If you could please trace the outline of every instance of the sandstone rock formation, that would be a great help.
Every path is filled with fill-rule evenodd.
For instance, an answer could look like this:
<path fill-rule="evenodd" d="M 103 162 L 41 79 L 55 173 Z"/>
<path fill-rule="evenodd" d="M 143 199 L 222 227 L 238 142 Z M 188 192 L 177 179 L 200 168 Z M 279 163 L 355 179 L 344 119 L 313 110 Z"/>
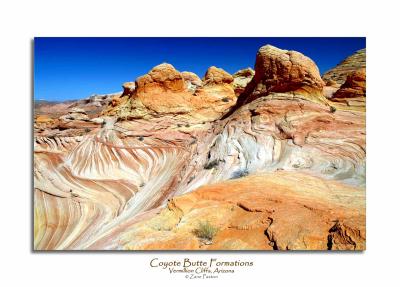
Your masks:
<path fill-rule="evenodd" d="M 38 115 L 36 116 L 35 117 L 35 124 L 39 125 L 44 124 L 44 125 L 51 124 L 55 122 L 56 121 L 49 116 L 47 115 Z"/>
<path fill-rule="evenodd" d="M 270 45 L 267 45 L 260 48 L 256 57 L 255 70 L 255 74 L 243 93 L 239 98 L 238 105 L 242 105 L 250 102 L 260 97 L 266 96 L 271 93 L 291 93 L 308 96 L 317 100 L 323 101 L 322 92 L 324 84 L 319 74 L 318 66 L 309 58 L 298 52 L 279 49 Z"/>
<path fill-rule="evenodd" d="M 86 132 L 90 131 L 90 129 L 95 128 L 99 126 L 99 122 L 97 121 L 90 121 L 90 119 L 84 109 L 74 107 L 66 115 L 60 117 L 59 119 L 58 128 L 63 130 L 70 129 L 82 129 L 86 130 Z"/>
<path fill-rule="evenodd" d="M 345 83 L 332 95 L 331 100 L 337 102 L 344 103 L 348 106 L 356 106 L 365 107 L 366 95 L 366 74 L 365 69 L 360 69 L 355 71 L 348 75 Z"/>
<path fill-rule="evenodd" d="M 221 69 L 214 67 L 210 67 L 207 71 L 203 82 L 193 73 L 185 72 L 181 73 L 175 69 L 172 65 L 164 63 L 155 67 L 147 74 L 137 79 L 134 92 L 129 94 L 123 93 L 121 97 L 113 100 L 111 106 L 103 112 L 104 115 L 115 116 L 122 118 L 146 118 L 166 116 L 170 116 L 180 118 L 190 123 L 197 123 L 205 121 L 213 121 L 223 116 L 236 102 L 236 97 L 231 84 L 233 81 L 233 77 Z"/>
<path fill-rule="evenodd" d="M 233 82 L 233 77 L 228 73 L 222 69 L 220 69 L 214 66 L 211 66 L 207 71 L 204 78 L 204 82 L 206 85 L 209 84 L 222 84 L 224 83 L 229 84 Z"/>
<path fill-rule="evenodd" d="M 199 249 L 234 250 L 361 250 L 365 249 L 365 212 L 358 212 L 365 207 L 365 193 L 360 189 L 317 178 L 301 173 L 280 171 L 275 173 L 260 174 L 202 187 L 193 192 L 170 200 L 167 207 L 158 214 L 133 225 L 120 235 L 119 243 L 126 249 L 162 250 L 164 249 L 193 250 Z M 195 232 L 202 221 L 213 226 L 217 231 L 212 239 L 204 240 Z"/>
<path fill-rule="evenodd" d="M 366 95 L 366 73 L 365 69 L 361 69 L 355 71 L 348 75 L 346 81 L 334 95 L 333 98 L 344 98 L 361 97 L 365 97 Z"/>
<path fill-rule="evenodd" d="M 114 94 L 96 95 L 89 96 L 91 97 L 85 99 L 79 100 L 70 105 L 70 108 L 75 108 L 75 107 L 83 110 L 87 113 L 94 114 L 99 114 L 99 112 L 103 109 L 98 109 L 103 107 L 109 103 L 110 99 L 118 93 Z"/>
<path fill-rule="evenodd" d="M 203 84 L 202 80 L 194 73 L 185 71 L 181 73 L 183 77 L 187 86 L 187 89 L 192 90 L 193 92 L 198 88 L 202 86 Z"/>
<path fill-rule="evenodd" d="M 159 65 L 134 82 L 125 83 L 121 94 L 115 95 L 104 109 L 100 118 L 68 119 L 77 127 L 61 130 L 45 117 L 36 117 L 36 125 L 40 123 L 46 127 L 35 129 L 34 150 L 34 247 L 39 250 L 58 249 L 90 250 L 187 249 L 334 250 L 365 250 L 365 108 L 327 99 L 323 95 L 323 83 L 313 62 L 299 53 L 266 46 L 258 52 L 254 77 L 250 80 L 249 71 L 232 76 L 221 69 L 210 67 L 203 80 L 189 72 L 180 72 L 168 64 Z M 241 80 L 250 82 L 240 94 L 241 102 L 236 103 L 235 89 L 242 85 Z M 349 87 L 360 91 L 359 76 L 349 79 Z M 86 133 L 74 133 L 82 123 L 95 126 Z M 205 237 L 199 231 L 206 224 L 215 232 Z M 78 110 L 70 113 L 83 114 Z"/>
<path fill-rule="evenodd" d="M 333 114 L 329 107 L 304 100 L 288 100 L 285 94 L 274 94 L 264 98 L 260 98 L 241 108 L 219 125 L 215 125 L 215 129 L 220 127 L 208 154 L 208 163 L 215 162 L 219 163 L 215 174 L 222 180 L 233 177 L 237 174 L 250 173 L 255 173 L 259 171 L 273 171 L 278 169 L 307 171 L 326 178 L 340 180 L 355 184 L 362 184 L 365 179 L 365 121 L 364 112 L 355 110 L 347 111 L 339 109 Z"/>
<path fill-rule="evenodd" d="M 34 120 L 34 131 L 36 135 L 38 135 L 43 132 L 47 132 L 55 129 L 58 127 L 59 121 L 58 119 L 55 119 L 47 115 L 35 115 Z"/>
<path fill-rule="evenodd" d="M 245 89 L 248 84 L 252 79 L 253 78 L 255 73 L 253 69 L 249 68 L 248 68 L 237 71 L 233 76 L 234 80 L 233 85 L 235 92 L 235 94 L 239 96 L 240 94 L 244 92 Z"/>
<path fill-rule="evenodd" d="M 89 120 L 89 118 L 84 110 L 80 108 L 73 108 L 65 115 L 60 117 L 59 119 L 63 121 L 67 121 L 80 120 L 85 121 Z"/>
<path fill-rule="evenodd" d="M 326 83 L 331 85 L 335 83 L 340 86 L 346 81 L 348 75 L 355 71 L 366 67 L 366 49 L 361 49 L 356 52 L 352 55 L 348 57 L 332 69 L 328 71 L 324 74 L 322 78 Z"/>

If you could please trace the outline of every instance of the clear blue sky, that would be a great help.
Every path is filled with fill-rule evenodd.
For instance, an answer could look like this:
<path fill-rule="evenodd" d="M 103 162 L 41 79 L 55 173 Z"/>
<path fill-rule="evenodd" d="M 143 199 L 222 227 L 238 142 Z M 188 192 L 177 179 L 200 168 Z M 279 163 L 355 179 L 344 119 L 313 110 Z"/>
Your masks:
<path fill-rule="evenodd" d="M 254 67 L 256 52 L 262 45 L 271 44 L 280 48 L 298 51 L 313 59 L 318 66 L 322 74 L 358 49 L 365 48 L 366 42 L 365 38 L 34 38 L 34 99 L 57 100 L 80 99 L 95 94 L 101 94 L 121 91 L 121 83 L 128 81 L 134 81 L 137 77 L 146 73 L 153 67 L 163 62 L 168 62 L 180 71 L 191 71 L 203 78 L 208 67 L 213 65 L 222 68 L 231 73 L 246 67 Z"/>

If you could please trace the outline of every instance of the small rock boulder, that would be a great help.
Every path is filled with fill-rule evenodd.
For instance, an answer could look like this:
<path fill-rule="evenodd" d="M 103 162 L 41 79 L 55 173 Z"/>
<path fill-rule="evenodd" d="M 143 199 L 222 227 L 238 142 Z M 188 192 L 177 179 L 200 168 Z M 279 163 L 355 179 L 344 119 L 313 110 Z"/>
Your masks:
<path fill-rule="evenodd" d="M 211 84 L 224 84 L 222 83 L 230 84 L 232 83 L 234 79 L 233 79 L 232 75 L 231 75 L 222 69 L 214 66 L 211 66 L 207 71 L 204 78 L 204 81 L 206 85 Z"/>
<path fill-rule="evenodd" d="M 90 121 L 94 123 L 101 124 L 105 123 L 105 122 L 104 118 L 103 118 L 97 117 L 99 118 L 94 118 L 90 120 Z"/>
<path fill-rule="evenodd" d="M 75 107 L 68 112 L 68 114 L 61 116 L 59 119 L 63 121 L 71 121 L 76 120 L 85 121 L 89 120 L 89 118 L 85 110 Z"/>

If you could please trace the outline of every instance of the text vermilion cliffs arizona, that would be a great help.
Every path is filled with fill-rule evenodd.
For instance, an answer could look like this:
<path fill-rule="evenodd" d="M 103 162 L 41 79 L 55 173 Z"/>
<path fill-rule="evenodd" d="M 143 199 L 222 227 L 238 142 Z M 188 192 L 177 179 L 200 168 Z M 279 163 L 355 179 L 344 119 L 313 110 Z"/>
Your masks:
<path fill-rule="evenodd" d="M 255 54 L 255 66 L 230 74 L 221 68 L 210 66 L 202 79 L 192 72 L 180 72 L 170 64 L 162 63 L 132 82 L 124 83 L 121 93 L 93 96 L 83 100 L 56 103 L 41 101 L 35 102 L 34 136 L 34 250 L 364 250 L 366 242 L 365 217 L 365 104 L 366 94 L 365 49 L 358 51 L 321 76 L 314 61 L 301 53 L 264 45 Z"/>

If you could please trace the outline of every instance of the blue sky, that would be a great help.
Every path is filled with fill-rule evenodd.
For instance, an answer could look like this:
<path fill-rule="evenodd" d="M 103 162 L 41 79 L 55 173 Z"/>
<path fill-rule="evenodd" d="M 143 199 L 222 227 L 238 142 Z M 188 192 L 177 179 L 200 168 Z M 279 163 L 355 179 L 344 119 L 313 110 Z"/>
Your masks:
<path fill-rule="evenodd" d="M 93 94 L 101 94 L 121 91 L 122 82 L 133 81 L 138 77 L 146 73 L 153 67 L 163 62 L 168 62 L 180 71 L 191 71 L 203 78 L 208 67 L 215 66 L 222 68 L 231 73 L 246 67 L 254 67 L 256 52 L 262 45 L 271 44 L 280 48 L 299 51 L 314 60 L 320 69 L 321 74 L 333 67 L 346 57 L 367 45 L 365 38 L 34 38 L 34 96 L 36 100 L 41 99 L 56 101 L 85 98 Z"/>

